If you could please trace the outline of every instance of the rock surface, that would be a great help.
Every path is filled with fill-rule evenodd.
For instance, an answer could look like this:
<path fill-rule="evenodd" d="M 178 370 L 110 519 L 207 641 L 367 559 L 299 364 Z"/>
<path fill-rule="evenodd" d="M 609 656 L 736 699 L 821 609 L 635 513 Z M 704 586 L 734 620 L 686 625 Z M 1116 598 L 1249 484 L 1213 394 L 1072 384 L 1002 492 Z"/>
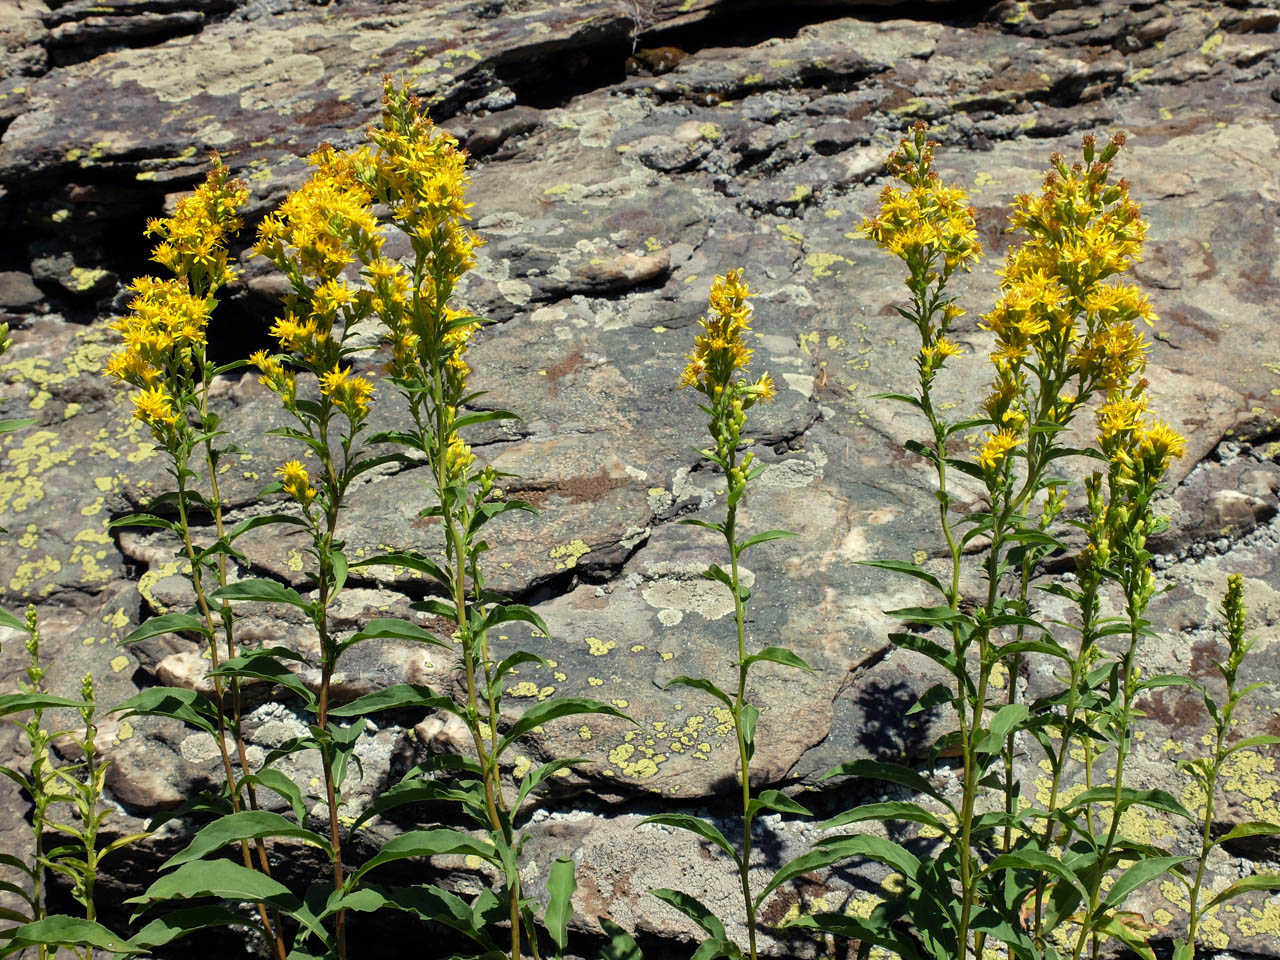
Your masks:
<path fill-rule="evenodd" d="M 11 533 L 0 563 L 4 607 L 39 604 L 55 690 L 68 691 L 92 668 L 104 703 L 154 683 L 204 683 L 196 646 L 173 637 L 117 646 L 143 617 L 186 604 L 172 543 L 106 525 L 167 485 L 163 462 L 100 371 L 127 279 L 149 270 L 142 224 L 201 178 L 212 148 L 251 184 L 250 221 L 260 218 L 306 175 L 305 155 L 325 141 L 352 146 L 377 112 L 381 73 L 403 74 L 471 151 L 475 224 L 488 243 L 462 297 L 493 320 L 469 355 L 486 404 L 518 410 L 524 421 L 489 432 L 479 448 L 541 512 L 504 519 L 488 563 L 491 586 L 535 604 L 554 636 L 517 640 L 550 662 L 511 677 L 511 710 L 556 692 L 613 700 L 639 724 L 597 718 L 547 725 L 525 758 L 586 757 L 533 817 L 527 868 L 532 879 L 563 854 L 579 861 L 576 928 L 587 953 L 605 915 L 670 952 L 689 952 L 693 926 L 645 890 L 677 886 L 734 915 L 726 865 L 682 835 L 636 825 L 644 814 L 676 804 L 729 816 L 736 756 L 729 716 L 692 691 L 663 686 L 680 673 L 729 677 L 732 605 L 699 571 L 719 557 L 713 539 L 675 519 L 720 516 L 723 488 L 693 451 L 704 426 L 692 398 L 673 389 L 713 275 L 741 265 L 756 290 L 757 369 L 772 371 L 782 395 L 750 420 L 763 472 L 741 515 L 746 528 L 796 531 L 751 553 L 752 644 L 787 643 L 816 667 L 811 679 L 760 668 L 752 696 L 763 709 L 754 773 L 823 810 L 842 810 L 878 786 L 817 781 L 834 763 L 862 757 L 922 759 L 947 718 L 902 716 L 934 678 L 927 663 L 889 646 L 884 610 L 923 599 L 910 586 L 854 561 L 939 553 L 939 537 L 920 512 L 931 499 L 930 472 L 902 446 L 921 426 L 871 394 L 902 387 L 912 371 L 909 342 L 890 305 L 901 300 L 901 271 L 855 234 L 883 182 L 883 155 L 916 118 L 933 124 L 943 174 L 971 189 L 989 259 L 964 282 L 961 357 L 943 390 L 962 407 L 984 392 L 987 336 L 976 323 L 996 289 L 1008 198 L 1036 187 L 1052 151 L 1073 153 L 1083 132 L 1128 132 L 1120 167 L 1152 226 L 1138 276 L 1159 314 L 1149 373 L 1160 412 L 1188 437 L 1188 456 L 1172 468 L 1157 566 L 1170 591 L 1152 610 L 1165 639 L 1144 649 L 1143 670 L 1206 676 L 1222 650 L 1215 615 L 1228 572 L 1244 572 L 1258 678 L 1280 680 L 1280 418 L 1280 360 L 1275 333 L 1280 292 L 1280 16 L 1271 4 L 1206 0 L 968 4 L 761 4 L 745 19 L 730 0 L 619 2 L 152 0 L 112 4 L 18 0 L 0 11 L 0 211 L 11 238 L 0 256 L 0 317 L 14 325 L 15 347 L 0 368 L 0 408 L 40 422 L 1 441 L 0 521 Z M 218 775 L 210 745 L 176 724 L 137 720 L 113 728 L 111 788 L 123 824 L 171 806 Z M 241 517 L 289 450 L 263 432 L 284 422 L 276 400 L 252 376 L 218 385 L 217 405 L 244 456 L 224 474 L 223 494 Z M 414 470 L 378 474 L 361 490 L 343 535 L 353 556 L 432 543 Z M 1194 799 L 1171 762 L 1197 749 L 1208 719 L 1191 698 L 1167 690 L 1147 703 L 1133 781 Z M 280 279 L 246 258 L 243 281 L 224 296 L 212 347 L 228 360 L 264 345 Z M 343 698 L 405 680 L 450 688 L 449 663 L 390 641 L 344 660 Z M 369 791 L 424 751 L 450 749 L 457 739 L 441 720 L 371 729 L 359 749 Z M 1228 818 L 1280 820 L 1279 751 L 1243 751 L 1227 785 Z M 1237 951 L 1280 957 L 1280 904 L 1259 896 L 1219 915 Z M 813 877 L 770 902 L 768 921 L 845 897 L 868 903 L 883 876 Z M 363 575 L 338 616 L 344 625 L 408 610 L 410 578 Z M 259 530 L 241 540 L 253 571 L 301 585 L 302 542 Z M 251 691 L 254 749 L 270 750 L 302 722 L 265 690 Z M 762 822 L 760 872 L 804 848 L 816 829 L 800 821 Z M 1262 847 L 1226 851 L 1212 869 L 1215 884 L 1278 855 Z M 1280 689 L 1258 692 L 1240 732 L 1275 733 Z M 249 634 L 307 645 L 304 624 L 267 618 L 248 621 Z M 1175 924 L 1180 901 L 1152 888 L 1143 907 L 1157 923 Z M 22 667 L 21 644 L 3 636 L 0 687 L 8 690 Z M 19 844 L 21 807 L 3 795 L 0 835 Z M 1053 683 L 1048 668 L 1032 665 L 1027 690 Z M 108 890 L 138 892 L 123 863 Z M 766 953 L 788 957 L 802 947 L 766 938 Z M 636 48 L 667 52 L 629 69 Z M 1153 839 L 1189 842 L 1157 822 Z"/>

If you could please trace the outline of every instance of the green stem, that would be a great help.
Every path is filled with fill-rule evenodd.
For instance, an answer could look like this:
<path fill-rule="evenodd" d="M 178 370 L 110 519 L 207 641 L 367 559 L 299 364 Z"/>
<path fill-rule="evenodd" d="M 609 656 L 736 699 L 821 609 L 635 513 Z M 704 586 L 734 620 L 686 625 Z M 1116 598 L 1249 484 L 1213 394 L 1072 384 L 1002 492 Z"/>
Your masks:
<path fill-rule="evenodd" d="M 744 901 L 750 960 L 756 960 L 757 956 L 755 907 L 751 892 L 749 875 L 752 844 L 753 817 L 750 810 L 751 797 L 750 780 L 750 755 L 742 720 L 749 666 L 748 667 L 745 640 L 745 605 L 742 601 L 739 578 L 738 552 L 736 542 L 736 505 L 728 509 L 724 529 L 731 560 L 730 576 L 734 598 L 738 656 L 738 683 L 733 713 L 739 755 L 741 790 L 743 809 L 743 834 L 742 851 L 739 867 L 740 880 Z M 729 469 L 734 466 L 734 454 L 730 453 Z"/>

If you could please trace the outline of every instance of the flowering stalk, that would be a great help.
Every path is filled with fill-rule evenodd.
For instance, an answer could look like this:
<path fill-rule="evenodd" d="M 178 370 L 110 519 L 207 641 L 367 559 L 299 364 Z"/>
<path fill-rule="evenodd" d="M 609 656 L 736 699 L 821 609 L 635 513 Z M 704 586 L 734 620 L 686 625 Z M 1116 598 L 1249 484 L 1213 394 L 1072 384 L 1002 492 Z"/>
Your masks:
<path fill-rule="evenodd" d="M 359 296 L 342 273 L 350 264 L 375 256 L 383 244 L 368 192 L 358 179 L 357 168 L 368 154 L 345 155 L 326 146 L 309 158 L 315 173 L 260 225 L 254 255 L 264 256 L 285 273 L 292 286 L 282 313 L 270 330 L 283 352 L 272 356 L 260 350 L 249 358 L 261 371 L 260 381 L 278 396 L 299 427 L 272 431 L 303 443 L 318 463 L 314 484 L 309 470 L 300 460 L 291 460 L 276 469 L 279 482 L 266 489 L 282 491 L 296 504 L 311 540 L 312 578 L 316 601 L 304 605 L 319 639 L 321 680 L 316 707 L 315 744 L 321 752 L 334 891 L 342 890 L 346 881 L 339 816 L 342 774 L 352 741 L 331 724 L 330 684 L 344 648 L 331 633 L 328 612 L 346 580 L 348 563 L 336 534 L 347 490 L 357 477 L 383 460 L 365 459 L 359 439 L 366 426 L 374 392 L 371 380 L 350 370 L 352 328 L 369 313 L 368 297 Z M 337 910 L 334 935 L 338 957 L 347 957 L 345 910 Z M 296 367 L 315 376 L 318 400 L 299 395 Z"/>
<path fill-rule="evenodd" d="M 209 394 L 215 376 L 241 366 L 240 361 L 214 368 L 207 354 L 207 328 L 221 288 L 236 278 L 228 262 L 228 240 L 243 224 L 237 213 L 248 199 L 247 185 L 233 179 L 216 153 L 204 184 L 178 202 L 173 216 L 148 220 L 146 233 L 160 238 L 151 258 L 175 275 L 168 280 L 140 276 L 133 282 L 129 313 L 111 325 L 124 339 L 124 349 L 109 357 L 105 371 L 112 378 L 135 388 L 135 418 L 147 426 L 169 459 L 169 471 L 176 483 L 177 523 L 145 513 L 117 520 L 112 526 L 143 525 L 166 528 L 180 537 L 200 617 L 198 621 L 183 620 L 180 627 L 198 632 L 206 639 L 212 673 L 217 741 L 232 811 L 242 809 L 242 788 L 252 809 L 258 809 L 253 782 L 237 779 L 231 755 L 233 745 L 242 778 L 250 773 L 241 724 L 242 714 L 239 678 L 232 676 L 228 686 L 218 671 L 221 661 L 238 656 L 231 606 L 213 602 L 210 594 L 227 585 L 226 557 L 231 541 L 224 526 L 217 471 L 221 456 L 219 418 L 209 410 Z M 214 548 L 198 549 L 191 535 L 190 511 L 193 505 L 210 510 L 218 540 Z M 260 917 L 279 960 L 285 953 L 278 919 L 259 906 Z M 199 449 L 211 495 L 207 499 L 193 489 L 191 459 Z M 257 842 L 258 868 L 269 877 L 271 868 L 262 841 Z M 240 844 L 245 865 L 253 863 L 247 840 Z M 217 635 L 220 631 L 225 648 L 220 650 Z"/>
<path fill-rule="evenodd" d="M 748 671 L 755 662 L 768 661 L 813 672 L 806 662 L 787 648 L 769 647 L 748 655 L 745 634 L 746 603 L 751 593 L 741 584 L 739 559 L 748 548 L 767 541 L 793 536 L 788 531 L 770 530 L 740 540 L 737 527 L 738 508 L 750 481 L 763 472 L 763 466 L 753 466 L 754 452 L 740 453 L 748 410 L 758 402 L 771 402 L 777 393 L 767 372 L 752 382 L 746 377 L 753 351 L 742 339 L 750 330 L 750 291 L 740 268 L 715 278 L 710 288 L 710 313 L 701 319 L 702 333 L 698 335 L 678 386 L 695 388 L 709 403 L 698 407 L 709 417 L 708 431 L 715 445 L 701 451 L 703 458 L 719 467 L 727 479 L 726 517 L 722 523 L 687 518 L 681 522 L 718 532 L 724 538 L 730 561 L 729 571 L 714 563 L 702 574 L 725 585 L 733 595 L 737 646 L 737 690 L 731 695 L 709 679 L 680 676 L 669 682 L 702 690 L 718 698 L 731 711 L 736 735 L 743 822 L 741 847 L 736 851 L 712 824 L 682 814 L 659 814 L 644 821 L 676 826 L 714 841 L 736 861 L 744 906 L 749 958 L 757 958 L 756 918 L 762 900 L 777 883 L 776 879 L 758 896 L 753 896 L 750 881 L 753 822 L 760 809 L 811 815 L 804 807 L 773 789 L 752 797 L 750 774 L 759 709 L 747 700 Z M 716 937 L 717 955 L 742 955 L 739 947 L 726 941 L 723 926 L 707 922 L 710 912 L 693 898 L 677 891 L 665 889 L 650 891 L 688 915 Z"/>

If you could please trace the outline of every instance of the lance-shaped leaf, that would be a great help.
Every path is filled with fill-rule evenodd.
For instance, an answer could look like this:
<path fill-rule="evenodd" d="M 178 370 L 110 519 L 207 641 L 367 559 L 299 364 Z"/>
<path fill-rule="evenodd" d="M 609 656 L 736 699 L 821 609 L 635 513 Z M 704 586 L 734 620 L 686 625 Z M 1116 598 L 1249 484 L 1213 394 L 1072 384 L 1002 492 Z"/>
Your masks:
<path fill-rule="evenodd" d="M 0 716 L 4 716 L 14 713 L 28 710 L 63 707 L 79 708 L 85 706 L 85 702 L 46 694 L 32 693 L 19 693 L 0 695 Z"/>
<path fill-rule="evenodd" d="M 604 714 L 632 722 L 631 718 L 613 706 L 588 698 L 567 697 L 549 700 L 530 707 L 513 725 L 501 740 L 495 753 L 495 757 L 500 756 L 513 742 L 539 725 L 567 716 L 590 714 Z"/>
<path fill-rule="evenodd" d="M 284 687 L 299 697 L 308 708 L 314 711 L 317 705 L 316 697 L 297 676 L 275 657 L 273 647 L 272 651 L 261 651 L 222 661 L 216 669 L 210 671 L 210 676 L 261 679 Z"/>
<path fill-rule="evenodd" d="M 473 628 L 477 635 L 504 623 L 515 622 L 525 622 L 534 626 L 545 636 L 550 636 L 550 632 L 542 618 L 527 605 L 519 604 L 501 604 L 491 607 L 478 621 Z"/>
<path fill-rule="evenodd" d="M 711 695 L 732 709 L 733 705 L 733 698 L 711 681 L 705 678 L 684 676 L 683 675 L 674 678 L 666 683 L 664 687 L 682 686 L 700 690 Z"/>
<path fill-rule="evenodd" d="M 455 713 L 459 712 L 457 705 L 449 698 L 436 694 L 426 686 L 406 683 L 394 685 L 363 696 L 345 705 L 330 710 L 328 715 L 340 717 L 357 717 L 392 709 L 415 709 L 444 710 Z"/>
<path fill-rule="evenodd" d="M 858 835 L 829 838 L 820 842 L 818 848 L 806 854 L 801 855 L 782 867 L 756 897 L 755 902 L 757 909 L 777 887 L 803 874 L 828 867 L 855 856 L 863 856 L 889 865 L 910 879 L 914 879 L 920 869 L 920 861 L 906 849 L 891 841 L 869 835 Z"/>
<path fill-rule="evenodd" d="M 1239 824 L 1233 828 L 1227 833 L 1216 840 L 1215 845 L 1221 844 L 1236 840 L 1254 836 L 1271 836 L 1280 835 L 1280 825 L 1266 822 L 1252 821 Z"/>
<path fill-rule="evenodd" d="M 1280 890 L 1280 876 L 1274 875 L 1252 875 L 1231 883 L 1227 888 L 1217 894 L 1213 898 L 1204 908 L 1206 910 L 1246 893 L 1259 890 L 1274 891 Z"/>
<path fill-rule="evenodd" d="M 397 551 L 378 555 L 361 560 L 351 565 L 352 569 L 367 566 L 400 566 L 428 576 L 447 588 L 452 586 L 451 578 L 435 560 L 415 551 Z"/>
<path fill-rule="evenodd" d="M 197 691 L 173 687 L 150 687 L 120 703 L 109 712 L 122 714 L 121 720 L 136 715 L 170 717 L 212 734 L 217 730 L 217 708 L 208 697 Z"/>
<path fill-rule="evenodd" d="M 836 829 L 855 822 L 896 820 L 918 822 L 932 827 L 947 836 L 952 835 L 952 828 L 936 816 L 917 804 L 903 801 L 894 801 L 866 804 L 853 808 L 826 821 L 821 826 L 822 830 Z"/>
<path fill-rule="evenodd" d="M 279 881 L 230 860 L 221 859 L 208 861 L 194 861 L 186 863 L 173 872 L 155 880 L 142 895 L 128 899 L 126 903 L 146 904 L 152 901 L 206 897 L 269 903 L 290 914 L 300 906 L 300 901 Z"/>
<path fill-rule="evenodd" d="M 511 809 L 513 813 L 518 812 L 532 790 L 542 782 L 560 770 L 565 769 L 574 765 L 589 762 L 582 758 L 572 757 L 570 758 L 561 758 L 543 765 L 529 772 L 525 777 L 521 779 L 516 801 Z"/>
<path fill-rule="evenodd" d="M 607 918 L 601 916 L 598 921 L 603 931 L 609 938 L 609 942 L 605 945 L 600 954 L 598 960 L 643 960 L 643 955 L 635 941 L 623 928 Z"/>
<path fill-rule="evenodd" d="M 184 613 L 171 613 L 151 618 L 143 623 L 123 639 L 122 643 L 129 644 L 165 634 L 183 632 L 196 632 L 207 638 L 211 634 L 203 618 Z"/>
<path fill-rule="evenodd" d="M 1196 822 L 1196 818 L 1167 791 L 1157 789 L 1143 790 L 1125 787 L 1121 791 L 1121 799 L 1115 814 L 1119 814 L 1133 805 L 1147 806 L 1173 814 L 1192 822 Z M 1113 802 L 1115 798 L 1115 789 L 1110 787 L 1095 787 L 1078 795 L 1068 804 L 1064 804 L 1064 809 L 1074 809 L 1093 803 Z"/>
<path fill-rule="evenodd" d="M 744 664 L 750 665 L 759 662 L 771 662 L 803 670 L 811 674 L 815 673 L 813 669 L 800 657 L 788 649 L 781 647 L 771 646 L 763 649 L 747 657 Z"/>
<path fill-rule="evenodd" d="M 821 930 L 840 937 L 886 948 L 896 954 L 903 960 L 925 960 L 914 941 L 887 925 L 875 924 L 870 921 L 835 913 L 820 913 L 812 916 L 802 915 L 794 920 L 785 922 L 782 927 L 803 927 Z"/>
<path fill-rule="evenodd" d="M 914 791 L 927 794 L 943 803 L 955 814 L 955 808 L 928 781 L 914 770 L 900 765 L 868 760 L 858 760 L 844 763 L 826 772 L 820 779 L 826 779 L 836 776 L 852 776 L 886 781 L 905 786 Z"/>
<path fill-rule="evenodd" d="M 691 815 L 674 813 L 652 815 L 641 821 L 641 825 L 650 824 L 657 824 L 675 827 L 692 833 L 712 843 L 734 859 L 735 863 L 740 863 L 737 852 L 716 826 L 708 821 Z"/>
<path fill-rule="evenodd" d="M 162 946 L 198 930 L 222 926 L 247 926 L 262 934 L 262 926 L 243 913 L 238 913 L 223 907 L 210 905 L 183 909 L 170 912 L 152 921 L 130 939 L 131 945 L 142 950 L 149 950 L 158 946 Z"/>
<path fill-rule="evenodd" d="M 368 622 L 355 634 L 345 640 L 343 646 L 368 639 L 400 639 L 416 642 L 448 647 L 449 645 L 425 629 L 409 621 L 393 618 L 376 618 Z"/>
<path fill-rule="evenodd" d="M 550 899 L 543 918 L 548 932 L 558 949 L 558 955 L 562 955 L 567 945 L 568 935 L 568 924 L 573 912 L 571 901 L 572 895 L 577 886 L 573 860 L 568 858 L 559 858 L 552 864 L 547 885 Z"/>
<path fill-rule="evenodd" d="M 118 518 L 109 522 L 107 526 L 108 530 L 114 530 L 118 528 L 134 526 L 172 530 L 176 529 L 176 524 L 172 521 L 162 517 L 147 513 L 137 513 Z"/>
<path fill-rule="evenodd" d="M 666 888 L 649 890 L 651 895 L 669 904 L 696 923 L 715 939 L 722 940 L 728 939 L 724 926 L 716 914 L 694 897 L 682 892 Z"/>
<path fill-rule="evenodd" d="M 748 804 L 746 815 L 752 816 L 761 809 L 767 809 L 782 813 L 787 813 L 812 817 L 813 813 L 796 801 L 776 790 L 764 790 Z"/>
<path fill-rule="evenodd" d="M 228 601 L 278 603 L 286 603 L 305 610 L 309 609 L 309 604 L 293 589 L 273 580 L 258 579 L 238 582 L 221 587 L 210 595 L 214 598 Z"/>
<path fill-rule="evenodd" d="M 7 611 L 0 608 L 0 626 L 6 627 L 11 629 L 25 633 L 29 633 L 26 623 Z"/>
<path fill-rule="evenodd" d="M 1178 865 L 1192 858 L 1185 856 L 1169 856 L 1141 860 L 1126 869 L 1107 892 L 1106 897 L 1096 917 L 1100 918 L 1106 910 L 1121 906 L 1130 893 L 1164 875 Z"/>
<path fill-rule="evenodd" d="M 915 578 L 931 585 L 941 593 L 945 593 L 943 586 L 937 577 L 923 569 L 920 565 L 906 561 L 888 559 L 884 560 L 855 561 L 859 565 L 873 567 L 900 573 Z"/>
<path fill-rule="evenodd" d="M 1028 705 L 1021 703 L 1003 705 L 992 718 L 988 732 L 975 749 L 977 753 L 996 753 L 1003 749 L 1007 736 L 1030 715 Z"/>
<path fill-rule="evenodd" d="M 286 837 L 300 840 L 332 856 L 330 844 L 325 838 L 296 824 L 277 813 L 264 810 L 246 810 L 224 816 L 198 831 L 186 848 L 168 859 L 160 869 L 168 869 L 204 858 L 231 843 L 275 837 Z"/>
<path fill-rule="evenodd" d="M 748 549 L 758 544 L 775 540 L 796 537 L 794 532 L 783 530 L 768 530 L 754 535 L 737 545 L 736 552 L 739 556 Z"/>
<path fill-rule="evenodd" d="M 263 768 L 256 773 L 244 777 L 238 782 L 241 787 L 257 785 L 270 789 L 288 801 L 299 823 L 306 821 L 306 809 L 300 787 L 289 777 L 280 771 L 270 768 Z"/>
<path fill-rule="evenodd" d="M 449 829 L 440 828 L 411 831 L 390 839 L 375 856 L 371 858 L 352 874 L 347 883 L 348 888 L 370 871 L 383 864 L 398 860 L 425 856 L 446 855 L 473 855 L 491 863 L 497 862 L 497 854 L 493 846 L 461 832 Z"/>
<path fill-rule="evenodd" d="M 135 946 L 100 924 L 86 919 L 64 915 L 51 915 L 6 932 L 11 938 L 12 943 L 27 946 L 43 945 L 70 947 L 91 947 L 116 953 L 133 954 L 145 952 L 144 948 Z"/>
<path fill-rule="evenodd" d="M 1087 896 L 1084 885 L 1075 871 L 1063 861 L 1039 850 L 1027 848 L 999 855 L 982 871 L 983 876 L 1005 869 L 1027 869 L 1053 875 L 1066 882 L 1083 897 Z"/>

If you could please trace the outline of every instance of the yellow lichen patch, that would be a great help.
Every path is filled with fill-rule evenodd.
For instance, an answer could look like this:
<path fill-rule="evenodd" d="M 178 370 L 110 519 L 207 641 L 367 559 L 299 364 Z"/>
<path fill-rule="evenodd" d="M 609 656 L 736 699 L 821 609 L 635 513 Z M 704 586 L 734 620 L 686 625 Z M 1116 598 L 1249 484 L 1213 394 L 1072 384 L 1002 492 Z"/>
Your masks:
<path fill-rule="evenodd" d="M 47 555 L 33 560 L 27 560 L 18 564 L 9 582 L 9 587 L 12 592 L 19 594 L 26 593 L 36 581 L 55 575 L 61 571 L 62 567 L 60 561 L 53 557 Z"/>
<path fill-rule="evenodd" d="M 537 684 L 531 681 L 523 681 L 505 689 L 508 694 L 515 697 L 528 698 L 537 696 L 539 688 Z"/>
<path fill-rule="evenodd" d="M 124 669 L 129 665 L 129 658 L 124 655 L 120 655 L 110 660 L 110 666 L 113 672 L 118 673 Z"/>
<path fill-rule="evenodd" d="M 785 223 L 777 224 L 777 229 L 788 241 L 797 245 L 803 244 L 803 234 L 799 231 Z"/>
<path fill-rule="evenodd" d="M 812 253 L 805 257 L 805 262 L 813 271 L 813 279 L 820 279 L 832 276 L 840 277 L 840 272 L 832 269 L 835 264 L 840 263 L 852 264 L 855 262 L 839 254 L 831 253 Z"/>
<path fill-rule="evenodd" d="M 643 644 L 633 644 L 630 648 L 631 652 L 635 653 L 642 652 L 645 648 Z"/>
<path fill-rule="evenodd" d="M 163 614 L 169 612 L 168 607 L 159 601 L 154 592 L 154 588 L 159 581 L 169 576 L 188 571 L 190 566 L 184 561 L 176 559 L 146 570 L 139 578 L 137 586 L 138 592 L 156 613 Z"/>
<path fill-rule="evenodd" d="M 600 678 L 594 677 L 588 677 L 587 679 L 590 686 L 594 687 L 602 685 L 604 681 Z"/>
<path fill-rule="evenodd" d="M 304 559 L 300 550 L 294 548 L 289 550 L 286 556 L 286 567 L 292 572 L 301 572 L 304 568 Z"/>
<path fill-rule="evenodd" d="M 590 655 L 595 656 L 602 656 L 607 654 L 617 646 L 615 640 L 602 641 L 595 637 L 587 637 L 583 639 L 588 645 Z"/>
<path fill-rule="evenodd" d="M 567 543 L 553 548 L 548 552 L 548 558 L 555 561 L 555 570 L 572 569 L 582 557 L 590 552 L 590 548 L 582 539 L 574 539 Z"/>
<path fill-rule="evenodd" d="M 74 449 L 61 447 L 58 435 L 53 431 L 37 430 L 23 436 L 20 442 L 8 450 L 8 459 L 12 469 L 0 472 L 0 511 L 9 510 L 15 513 L 23 512 L 44 499 L 44 484 L 39 476 L 56 466 L 74 464 Z"/>
<path fill-rule="evenodd" d="M 655 752 L 649 748 L 628 743 L 623 743 L 610 750 L 608 756 L 609 761 L 621 771 L 622 775 L 634 779 L 647 779 L 657 775 L 660 765 L 667 760 L 667 755 Z"/>
<path fill-rule="evenodd" d="M 513 778 L 517 780 L 522 779 L 529 771 L 532 767 L 532 763 L 526 756 L 519 756 L 516 760 L 512 772 Z"/>
<path fill-rule="evenodd" d="M 581 740 L 586 741 L 592 739 L 592 730 L 584 723 L 579 729 L 578 734 Z"/>

